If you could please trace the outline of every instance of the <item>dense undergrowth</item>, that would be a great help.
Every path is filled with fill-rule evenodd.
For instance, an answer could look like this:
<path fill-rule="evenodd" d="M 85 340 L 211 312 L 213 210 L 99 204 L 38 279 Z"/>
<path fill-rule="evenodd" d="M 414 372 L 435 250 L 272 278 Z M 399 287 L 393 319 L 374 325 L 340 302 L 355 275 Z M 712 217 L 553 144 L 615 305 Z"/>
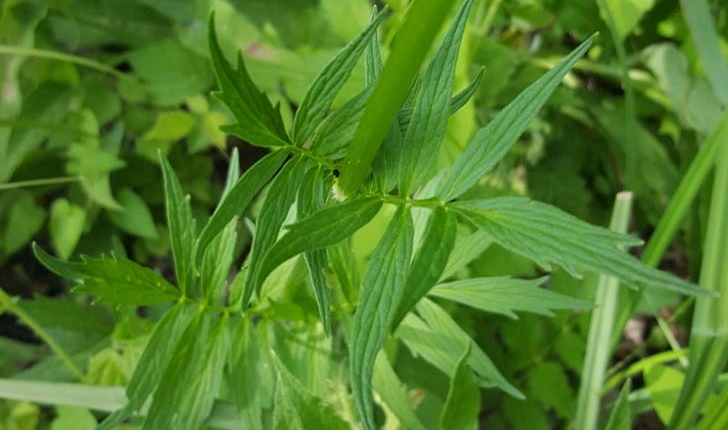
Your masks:
<path fill-rule="evenodd" d="M 0 35 L 0 345 L 0 429 L 167 428 L 518 428 L 723 428 L 728 421 L 724 370 L 728 354 L 725 306 L 728 224 L 728 130 L 725 8 L 702 0 L 675 6 L 672 2 L 482 1 L 385 1 L 374 6 L 365 0 L 130 2 L 43 2 L 12 0 L 2 5 Z"/>

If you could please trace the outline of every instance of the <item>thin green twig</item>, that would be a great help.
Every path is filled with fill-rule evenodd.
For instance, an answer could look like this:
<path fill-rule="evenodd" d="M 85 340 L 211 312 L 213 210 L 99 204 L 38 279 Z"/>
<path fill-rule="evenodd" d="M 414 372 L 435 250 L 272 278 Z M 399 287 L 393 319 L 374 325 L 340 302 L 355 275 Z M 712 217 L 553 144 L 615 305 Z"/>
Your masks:
<path fill-rule="evenodd" d="M 32 57 L 41 58 L 67 62 L 76 64 L 93 69 L 124 79 L 135 78 L 129 75 L 100 62 L 83 57 L 59 52 L 40 49 L 5 45 L 0 45 L 0 54 Z"/>
<path fill-rule="evenodd" d="M 73 176 L 69 176 L 39 179 L 4 183 L 0 183 L 0 191 L 22 188 L 31 187 L 53 185 L 78 182 L 82 179 L 78 174 Z"/>

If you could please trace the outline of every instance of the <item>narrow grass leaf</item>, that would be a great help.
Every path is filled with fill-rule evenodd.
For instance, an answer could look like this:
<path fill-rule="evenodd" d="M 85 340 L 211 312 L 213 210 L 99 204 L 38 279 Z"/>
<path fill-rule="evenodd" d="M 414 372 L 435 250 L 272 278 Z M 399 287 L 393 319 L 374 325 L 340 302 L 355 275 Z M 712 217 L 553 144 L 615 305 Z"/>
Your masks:
<path fill-rule="evenodd" d="M 473 377 L 472 371 L 468 363 L 468 357 L 470 353 L 470 344 L 467 344 L 465 349 L 457 364 L 455 372 L 451 380 L 450 385 L 444 407 L 440 415 L 440 429 L 446 430 L 449 429 L 475 430 L 479 428 L 479 414 L 481 409 L 480 400 L 480 389 Z"/>
<path fill-rule="evenodd" d="M 198 430 L 212 411 L 214 401 L 219 392 L 222 381 L 223 366 L 225 362 L 230 344 L 228 332 L 229 317 L 225 314 L 212 324 L 216 314 L 209 312 L 199 312 L 187 328 L 181 338 L 177 349 L 161 380 L 141 430 L 171 429 L 186 430 Z"/>
<path fill-rule="evenodd" d="M 324 155 L 333 158 L 341 158 L 344 154 L 345 147 L 351 140 L 356 132 L 356 128 L 363 115 L 365 107 L 374 88 L 369 87 L 361 93 L 347 101 L 323 120 L 312 140 L 311 147 L 318 154 Z"/>
<path fill-rule="evenodd" d="M 381 54 L 377 32 L 374 33 L 369 39 L 364 53 L 365 87 L 369 88 L 375 84 L 381 73 L 383 67 L 381 58 Z M 377 20 L 377 6 L 375 5 L 372 12 L 371 21 Z"/>
<path fill-rule="evenodd" d="M 707 406 L 704 414 L 697 426 L 697 430 L 702 430 L 723 429 L 728 428 L 728 387 L 724 386 L 722 390 L 711 404 L 711 406 Z"/>
<path fill-rule="evenodd" d="M 258 292 L 263 280 L 267 275 L 261 263 L 269 248 L 275 243 L 282 225 L 295 199 L 305 173 L 307 162 L 303 157 L 297 157 L 286 164 L 272 181 L 261 208 L 260 214 L 256 222 L 256 227 L 250 254 L 247 263 L 249 268 L 246 280 L 242 305 L 246 307 L 254 292 Z"/>
<path fill-rule="evenodd" d="M 329 430 L 350 429 L 349 425 L 337 414 L 333 408 L 322 400 L 306 390 L 301 383 L 290 372 L 275 354 L 273 354 L 277 378 L 275 397 L 275 405 L 273 417 L 273 430 L 303 430 L 314 429 Z"/>
<path fill-rule="evenodd" d="M 329 301 L 328 290 L 324 273 L 327 263 L 326 248 L 304 251 L 304 258 L 309 274 L 309 280 L 311 284 L 316 302 L 321 322 L 327 335 L 331 334 L 331 327 L 329 315 Z M 303 219 L 324 208 L 327 196 L 327 188 L 326 173 L 320 165 L 317 169 L 311 169 L 305 176 L 297 198 L 298 220 Z"/>
<path fill-rule="evenodd" d="M 422 85 L 413 108 L 411 120 L 402 144 L 403 154 L 401 160 L 399 184 L 403 194 L 408 194 L 419 186 L 430 176 L 439 152 L 440 145 L 444 137 L 450 115 L 450 100 L 453 90 L 455 71 L 460 45 L 473 0 L 465 0 L 460 7 L 439 49 L 422 79 Z"/>
<path fill-rule="evenodd" d="M 238 149 L 234 148 L 230 157 L 230 162 L 227 173 L 226 177 L 226 181 L 224 186 L 222 195 L 218 203 L 218 207 L 231 191 L 239 179 L 240 177 L 240 165 Z"/>
<path fill-rule="evenodd" d="M 567 309 L 582 310 L 590 309 L 594 306 L 589 302 L 580 300 L 539 287 L 544 282 L 545 278 L 529 280 L 515 279 L 508 277 L 491 277 L 487 278 L 475 278 L 439 284 L 431 290 L 430 295 L 453 301 L 488 312 L 501 314 L 517 320 L 517 312 L 529 312 L 549 316 L 554 316 L 553 310 Z"/>
<path fill-rule="evenodd" d="M 464 350 L 469 343 L 472 350 L 467 361 L 478 376 L 478 384 L 483 387 L 496 387 L 516 398 L 524 398 L 523 394 L 505 379 L 490 359 L 467 333 L 457 324 L 447 312 L 429 299 L 425 298 L 418 303 L 417 307 L 420 317 L 412 313 L 408 314 L 399 326 L 396 334 L 414 354 L 420 356 L 446 374 L 452 377 L 455 373 L 459 357 L 459 351 Z"/>
<path fill-rule="evenodd" d="M 325 117 L 339 91 L 343 86 L 372 38 L 374 38 L 378 27 L 386 15 L 386 10 L 382 10 L 357 37 L 350 42 L 329 62 L 318 76 L 306 93 L 296 113 L 293 126 L 293 140 L 297 145 L 302 146 L 311 138 L 316 128 Z"/>
<path fill-rule="evenodd" d="M 261 280 L 276 267 L 291 258 L 306 251 L 319 250 L 337 243 L 349 237 L 366 224 L 378 213 L 382 205 L 381 199 L 372 197 L 351 200 L 340 204 L 326 207 L 321 210 L 298 222 L 284 227 L 288 231 L 269 250 L 261 264 Z"/>
<path fill-rule="evenodd" d="M 178 286 L 184 296 L 193 288 L 195 273 L 193 266 L 193 262 L 195 243 L 195 225 L 189 201 L 184 194 L 178 178 L 166 158 L 160 154 L 160 162 L 162 167 L 167 221 Z"/>
<path fill-rule="evenodd" d="M 254 325 L 249 318 L 245 318 L 240 321 L 234 321 L 233 326 L 232 343 L 227 366 L 228 375 L 227 380 L 230 385 L 236 387 L 230 394 L 239 411 L 241 418 L 246 429 L 257 430 L 263 430 L 262 413 L 262 403 L 265 395 L 262 388 L 273 389 L 273 380 L 266 380 L 261 370 L 262 366 L 269 366 L 261 360 L 261 351 Z"/>
<path fill-rule="evenodd" d="M 352 321 L 350 343 L 350 376 L 354 402 L 365 429 L 370 430 L 375 429 L 373 413 L 371 382 L 376 357 L 386 338 L 391 320 L 402 296 L 406 272 L 411 258 L 414 227 L 409 209 L 405 206 L 400 206 L 373 252 L 366 272 L 363 279 L 357 308 Z"/>
<path fill-rule="evenodd" d="M 196 260 L 199 264 L 206 249 L 212 240 L 236 217 L 242 216 L 254 197 L 260 190 L 273 176 L 283 163 L 288 155 L 286 151 L 274 151 L 257 162 L 249 169 L 230 187 L 226 186 L 226 191 L 217 208 L 201 232 L 197 242 L 196 251 L 197 249 Z"/>
<path fill-rule="evenodd" d="M 632 427 L 631 410 L 629 402 L 629 396 L 631 389 L 631 381 L 629 378 L 620 391 L 620 394 L 612 410 L 604 430 L 630 430 Z"/>
<path fill-rule="evenodd" d="M 454 215 L 442 207 L 436 207 L 432 211 L 425 230 L 421 245 L 416 253 L 407 275 L 403 296 L 389 330 L 394 330 L 404 317 L 417 303 L 438 281 L 442 275 L 455 242 L 457 223 Z"/>
<path fill-rule="evenodd" d="M 500 197 L 491 199 L 455 202 L 449 206 L 459 211 L 506 249 L 530 259 L 545 269 L 550 270 L 550 263 L 554 262 L 578 278 L 583 270 L 595 271 L 613 276 L 628 284 L 642 283 L 648 287 L 675 291 L 692 295 L 709 293 L 696 286 L 667 273 L 651 268 L 620 249 L 619 246 L 631 246 L 642 242 L 631 237 L 591 225 L 552 206 L 518 197 Z"/>
<path fill-rule="evenodd" d="M 455 199 L 473 186 L 497 163 L 503 158 L 516 140 L 523 132 L 567 73 L 581 56 L 592 46 L 594 35 L 583 43 L 554 67 L 521 93 L 507 106 L 485 127 L 478 131 L 469 145 L 450 171 L 439 193 L 440 197 L 447 200 Z"/>
<path fill-rule="evenodd" d="M 224 131 L 234 134 L 253 145 L 267 147 L 277 147 L 289 145 L 290 141 L 285 131 L 284 125 L 278 107 L 273 107 L 268 99 L 257 87 L 250 78 L 241 54 L 238 52 L 238 66 L 236 71 L 225 57 L 218 43 L 214 20 L 212 15 L 209 22 L 209 46 L 212 63 L 221 91 L 218 96 L 230 109 L 238 123 L 223 128 Z"/>
<path fill-rule="evenodd" d="M 374 389 L 380 396 L 389 409 L 392 411 L 405 428 L 416 430 L 425 430 L 425 427 L 417 416 L 412 407 L 410 395 L 389 362 L 384 351 L 380 351 L 376 358 L 374 367 L 372 384 Z"/>
<path fill-rule="evenodd" d="M 236 230 L 237 226 L 237 218 L 233 218 L 221 233 L 216 236 L 206 249 L 202 261 L 200 268 L 200 283 L 203 296 L 208 304 L 216 304 L 221 300 L 235 255 L 235 247 L 238 235 Z"/>
<path fill-rule="evenodd" d="M 147 399 L 154 391 L 161 380 L 165 370 L 172 359 L 181 338 L 191 320 L 193 313 L 192 308 L 179 301 L 175 306 L 166 312 L 160 321 L 156 324 L 137 364 L 130 380 L 126 388 L 126 395 L 129 401 L 125 406 L 112 414 L 101 423 L 98 430 L 112 430 L 120 423 L 143 406 Z"/>
<path fill-rule="evenodd" d="M 36 244 L 33 244 L 33 250 L 37 259 L 47 268 L 58 275 L 77 283 L 73 290 L 88 293 L 96 297 L 99 301 L 119 305 L 148 305 L 168 302 L 178 298 L 181 293 L 157 273 L 130 260 L 125 259 L 103 258 L 98 259 L 86 258 L 80 263 L 69 263 L 51 256 Z"/>

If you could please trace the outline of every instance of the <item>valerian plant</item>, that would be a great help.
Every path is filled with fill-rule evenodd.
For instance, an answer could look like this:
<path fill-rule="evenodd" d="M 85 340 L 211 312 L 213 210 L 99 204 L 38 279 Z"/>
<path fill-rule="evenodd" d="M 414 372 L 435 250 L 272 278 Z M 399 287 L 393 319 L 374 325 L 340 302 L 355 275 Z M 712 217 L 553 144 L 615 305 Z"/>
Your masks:
<path fill-rule="evenodd" d="M 50 270 L 79 284 L 76 288 L 114 305 L 170 305 L 155 327 L 126 388 L 127 405 L 109 416 L 100 427 L 106 430 L 127 419 L 143 419 L 142 429 L 197 429 L 210 417 L 217 402 L 232 402 L 244 428 L 335 429 L 363 425 L 366 430 L 378 427 L 373 398 L 406 427 L 425 429 L 382 348 L 390 338 L 450 377 L 451 384 L 440 417 L 441 428 L 477 428 L 481 387 L 496 387 L 518 398 L 523 395 L 504 377 L 479 346 L 434 299 L 453 301 L 485 311 L 514 317 L 518 311 L 550 315 L 556 309 L 589 309 L 591 304 L 541 287 L 546 278 L 516 279 L 507 277 L 454 279 L 453 273 L 478 255 L 468 255 L 468 245 L 490 241 L 533 261 L 548 272 L 556 264 L 576 277 L 589 270 L 617 277 L 624 285 L 669 290 L 692 295 L 704 293 L 696 286 L 644 265 L 621 249 L 641 241 L 586 223 L 552 206 L 520 197 L 466 198 L 467 193 L 503 158 L 568 72 L 593 43 L 590 37 L 518 96 L 485 127 L 479 130 L 455 164 L 445 172 L 437 172 L 437 156 L 444 140 L 448 118 L 468 101 L 480 82 L 481 73 L 469 86 L 454 95 L 455 65 L 472 0 L 463 1 L 430 64 L 412 84 L 367 171 L 363 184 L 342 194 L 337 180 L 351 166 L 344 162 L 382 70 L 376 32 L 387 12 L 376 13 L 367 27 L 326 65 L 299 105 L 291 128 L 287 130 L 278 109 L 253 83 L 240 54 L 235 68 L 225 57 L 216 38 L 214 20 L 210 20 L 210 52 L 220 89 L 218 95 L 237 120 L 223 130 L 270 152 L 242 174 L 234 152 L 222 198 L 210 218 L 198 230 L 186 195 L 168 161 L 160 155 L 176 287 L 152 270 L 113 256 L 72 263 L 57 260 L 35 245 L 36 256 Z M 239 222 L 260 191 L 267 186 L 254 224 L 251 248 L 240 271 L 230 280 Z M 361 277 L 352 250 L 352 236 L 376 217 L 387 222 Z M 304 273 L 314 299 L 319 321 L 290 316 L 301 309 L 282 292 Z M 366 85 L 357 96 L 332 108 L 335 98 L 363 55 L 366 67 Z M 331 351 L 344 341 L 348 355 Z M 339 365 L 348 366 L 348 372 L 335 372 Z"/>

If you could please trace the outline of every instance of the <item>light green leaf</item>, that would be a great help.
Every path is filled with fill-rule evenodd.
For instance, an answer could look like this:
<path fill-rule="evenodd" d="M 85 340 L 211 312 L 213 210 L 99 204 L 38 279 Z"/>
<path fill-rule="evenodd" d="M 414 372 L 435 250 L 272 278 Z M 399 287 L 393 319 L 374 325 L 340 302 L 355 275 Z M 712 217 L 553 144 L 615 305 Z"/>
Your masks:
<path fill-rule="evenodd" d="M 46 211 L 36 203 L 35 199 L 32 194 L 27 193 L 23 193 L 21 197 L 16 200 L 12 206 L 9 212 L 4 231 L 3 244 L 5 255 L 10 255 L 16 252 L 25 246 L 42 228 L 46 218 Z"/>
<path fill-rule="evenodd" d="M 420 356 L 448 375 L 454 376 L 459 358 L 458 351 L 465 349 L 467 344 L 471 344 L 471 351 L 468 362 L 478 376 L 480 386 L 485 387 L 495 386 L 514 397 L 523 398 L 523 394 L 507 381 L 498 370 L 490 359 L 474 341 L 452 318 L 447 312 L 427 298 L 423 298 L 416 306 L 421 318 L 411 313 L 406 316 L 396 333 L 397 337 L 401 339 L 413 353 Z"/>
<path fill-rule="evenodd" d="M 597 2 L 600 8 L 600 13 L 603 17 L 611 14 L 612 20 L 606 20 L 607 22 L 612 21 L 616 28 L 617 33 L 622 40 L 633 31 L 643 16 L 653 8 L 656 0 L 604 0 L 604 2 Z M 605 12 L 604 7 L 607 7 L 609 10 Z"/>
<path fill-rule="evenodd" d="M 195 261 L 199 264 L 205 251 L 212 240 L 236 217 L 242 216 L 253 198 L 275 173 L 287 157 L 287 153 L 283 151 L 275 151 L 265 156 L 250 168 L 231 186 L 226 186 L 226 190 L 217 207 L 200 234 L 197 243 Z"/>
<path fill-rule="evenodd" d="M 556 263 L 577 278 L 584 271 L 596 271 L 614 276 L 629 284 L 642 283 L 649 287 L 671 290 L 693 295 L 709 293 L 670 274 L 648 267 L 618 247 L 641 244 L 640 240 L 586 223 L 552 206 L 518 197 L 501 197 L 492 199 L 455 202 L 449 206 L 459 211 L 506 249 L 530 259 L 550 271 L 550 262 Z"/>
<path fill-rule="evenodd" d="M 237 388 L 231 392 L 232 399 L 238 407 L 241 418 L 246 428 L 257 430 L 263 430 L 261 408 L 267 392 L 274 389 L 275 381 L 271 372 L 265 372 L 264 368 L 270 370 L 270 366 L 262 360 L 262 353 L 254 325 L 248 318 L 233 323 L 235 328 L 232 335 L 231 353 L 227 368 L 229 373 L 228 382 Z"/>
<path fill-rule="evenodd" d="M 479 428 L 479 415 L 481 407 L 480 402 L 480 388 L 476 383 L 473 377 L 471 368 L 468 364 L 468 357 L 470 353 L 471 344 L 468 343 L 461 357 L 458 362 L 455 372 L 451 380 L 446 401 L 440 416 L 440 429 L 459 429 L 466 430 Z"/>
<path fill-rule="evenodd" d="M 549 316 L 554 316 L 552 310 L 567 309 L 584 310 L 593 308 L 592 303 L 563 295 L 538 286 L 545 281 L 545 277 L 531 280 L 515 279 L 507 277 L 493 277 L 489 278 L 475 278 L 440 284 L 431 290 L 430 295 L 458 302 L 488 312 L 496 313 L 517 319 L 516 311 L 524 311 Z"/>
<path fill-rule="evenodd" d="M 228 330 L 229 317 L 225 314 L 212 324 L 216 314 L 209 312 L 200 312 L 190 324 L 181 338 L 175 353 L 160 382 L 141 430 L 171 429 L 184 430 L 198 430 L 212 411 L 214 401 L 220 389 L 222 382 L 223 367 L 227 356 L 230 344 Z"/>
<path fill-rule="evenodd" d="M 67 406 L 58 406 L 56 408 L 57 414 L 50 426 L 50 430 L 93 430 L 96 428 L 97 422 L 93 414 L 86 409 Z"/>
<path fill-rule="evenodd" d="M 51 243 L 57 255 L 62 259 L 66 260 L 71 256 L 83 232 L 86 219 L 86 211 L 81 207 L 73 204 L 64 198 L 58 198 L 52 204 L 50 210 L 49 228 Z"/>
<path fill-rule="evenodd" d="M 323 120 L 321 124 L 316 131 L 311 144 L 311 149 L 316 151 L 316 153 L 334 158 L 341 158 L 344 154 L 345 147 L 352 139 L 357 126 L 363 115 L 366 104 L 373 90 L 372 86 L 368 88 L 356 96 L 347 101 Z"/>
<path fill-rule="evenodd" d="M 209 35 L 210 53 L 213 65 L 221 91 L 218 96 L 230 109 L 237 120 L 236 124 L 225 127 L 224 131 L 234 134 L 254 145 L 268 147 L 276 147 L 289 145 L 290 141 L 285 131 L 279 109 L 273 107 L 268 99 L 255 85 L 248 74 L 242 55 L 238 54 L 238 70 L 234 69 L 224 56 L 218 42 L 215 27 L 214 16 L 211 16 L 209 26 Z"/>
<path fill-rule="evenodd" d="M 236 230 L 237 226 L 237 218 L 234 218 L 222 232 L 216 236 L 206 249 L 202 261 L 200 269 L 200 283 L 202 292 L 208 303 L 216 304 L 221 300 L 230 272 L 231 266 L 235 257 L 235 247 L 238 235 Z"/>
<path fill-rule="evenodd" d="M 403 139 L 403 155 L 401 159 L 399 184 L 403 194 L 409 194 L 431 176 L 445 134 L 450 113 L 450 99 L 453 89 L 458 54 L 466 23 L 473 1 L 467 0 L 462 3 L 442 42 L 441 46 L 423 77 L 421 87 L 412 110 L 412 117 Z"/>
<path fill-rule="evenodd" d="M 492 243 L 491 237 L 486 233 L 481 230 L 476 231 L 464 237 L 457 237 L 453 250 L 441 277 L 441 281 L 452 277 L 461 270 L 465 269 L 467 265 L 479 257 Z"/>
<path fill-rule="evenodd" d="M 275 404 L 273 418 L 273 430 L 299 430 L 318 429 L 325 430 L 348 429 L 349 427 L 330 405 L 324 403 L 321 399 L 306 391 L 300 382 L 288 371 L 275 354 L 272 354 L 277 376 L 277 380 L 275 396 Z"/>
<path fill-rule="evenodd" d="M 375 359 L 386 338 L 389 326 L 402 296 L 406 273 L 411 258 L 414 226 L 408 207 L 400 206 L 391 221 L 382 238 L 374 250 L 362 283 L 358 305 L 352 321 L 350 343 L 350 377 L 354 400 L 365 429 L 371 430 L 375 428 L 374 423 L 371 384 Z"/>
<path fill-rule="evenodd" d="M 607 423 L 604 430 L 630 430 L 632 427 L 631 410 L 629 402 L 629 396 L 631 389 L 631 380 L 628 379 L 620 391 L 620 394 L 614 406 L 613 407 Z"/>
<path fill-rule="evenodd" d="M 399 421 L 407 428 L 417 430 L 424 430 L 425 426 L 420 421 L 412 407 L 410 396 L 405 387 L 390 364 L 384 351 L 380 351 L 376 358 L 373 374 L 372 384 L 374 389 L 380 396 L 389 409 L 391 409 Z"/>
<path fill-rule="evenodd" d="M 78 283 L 74 290 L 90 293 L 100 301 L 116 304 L 147 305 L 170 301 L 179 297 L 179 291 L 151 269 L 139 265 L 130 260 L 124 259 L 103 258 L 99 259 L 86 258 L 80 263 L 73 263 L 65 262 L 49 255 L 38 245 L 34 244 L 33 249 L 37 259 L 47 268 L 58 275 Z"/>
<path fill-rule="evenodd" d="M 262 205 L 260 215 L 256 222 L 256 227 L 250 254 L 247 261 L 249 269 L 246 280 L 242 306 L 247 306 L 254 292 L 258 292 L 263 280 L 269 274 L 264 272 L 263 260 L 270 247 L 275 243 L 281 227 L 287 216 L 291 206 L 294 202 L 307 166 L 307 160 L 302 157 L 297 157 L 286 164 L 272 181 Z"/>
<path fill-rule="evenodd" d="M 287 233 L 283 236 L 270 248 L 261 264 L 260 274 L 264 274 L 260 281 L 264 279 L 265 275 L 287 260 L 306 251 L 322 249 L 335 244 L 349 237 L 366 224 L 378 213 L 382 205 L 381 199 L 372 197 L 352 200 L 325 208 L 296 223 L 286 226 Z"/>
<path fill-rule="evenodd" d="M 417 303 L 438 281 L 442 275 L 455 242 L 456 230 L 457 226 L 455 216 L 442 207 L 436 207 L 431 214 L 419 249 L 416 253 L 408 272 L 403 296 L 389 330 L 394 330 L 402 319 Z"/>
<path fill-rule="evenodd" d="M 675 405 L 677 404 L 680 391 L 685 379 L 685 375 L 679 371 L 671 367 L 664 365 L 654 365 L 644 371 L 644 375 L 645 383 L 651 399 L 653 407 L 663 424 L 669 423 L 672 416 L 675 411 Z"/>
<path fill-rule="evenodd" d="M 191 290 L 194 283 L 194 270 L 193 261 L 195 242 L 195 223 L 192 216 L 189 198 L 185 196 L 178 178 L 166 158 L 159 154 L 162 169 L 165 195 L 166 215 L 178 286 L 184 296 Z"/>
<path fill-rule="evenodd" d="M 139 237 L 151 239 L 156 239 L 158 235 L 155 223 L 151 213 L 145 201 L 136 192 L 129 188 L 122 188 L 117 194 L 117 199 L 123 209 L 120 211 L 109 211 L 108 215 L 112 222 L 122 230 L 128 233 Z"/>
<path fill-rule="evenodd" d="M 155 160 L 159 151 L 166 155 L 169 151 L 173 143 L 178 141 L 184 138 L 190 134 L 195 124 L 196 120 L 195 116 L 187 112 L 180 110 L 172 110 L 170 111 L 162 111 L 157 116 L 152 127 L 141 136 L 136 145 L 137 152 L 151 160 Z"/>
<path fill-rule="evenodd" d="M 343 48 L 323 69 L 306 93 L 297 110 L 293 128 L 293 140 L 297 145 L 302 146 L 311 138 L 316 128 L 324 118 L 339 91 L 350 75 L 354 67 L 370 41 L 375 35 L 378 27 L 386 15 L 385 10 L 378 14 L 360 34 Z"/>
<path fill-rule="evenodd" d="M 539 110 L 567 73 L 581 56 L 591 47 L 594 35 L 561 61 L 552 69 L 521 93 L 507 106 L 485 127 L 479 130 L 471 142 L 452 168 L 447 176 L 439 193 L 440 197 L 446 200 L 450 200 L 461 195 L 475 184 L 497 163 L 504 157 L 512 145 L 523 132 Z"/>

